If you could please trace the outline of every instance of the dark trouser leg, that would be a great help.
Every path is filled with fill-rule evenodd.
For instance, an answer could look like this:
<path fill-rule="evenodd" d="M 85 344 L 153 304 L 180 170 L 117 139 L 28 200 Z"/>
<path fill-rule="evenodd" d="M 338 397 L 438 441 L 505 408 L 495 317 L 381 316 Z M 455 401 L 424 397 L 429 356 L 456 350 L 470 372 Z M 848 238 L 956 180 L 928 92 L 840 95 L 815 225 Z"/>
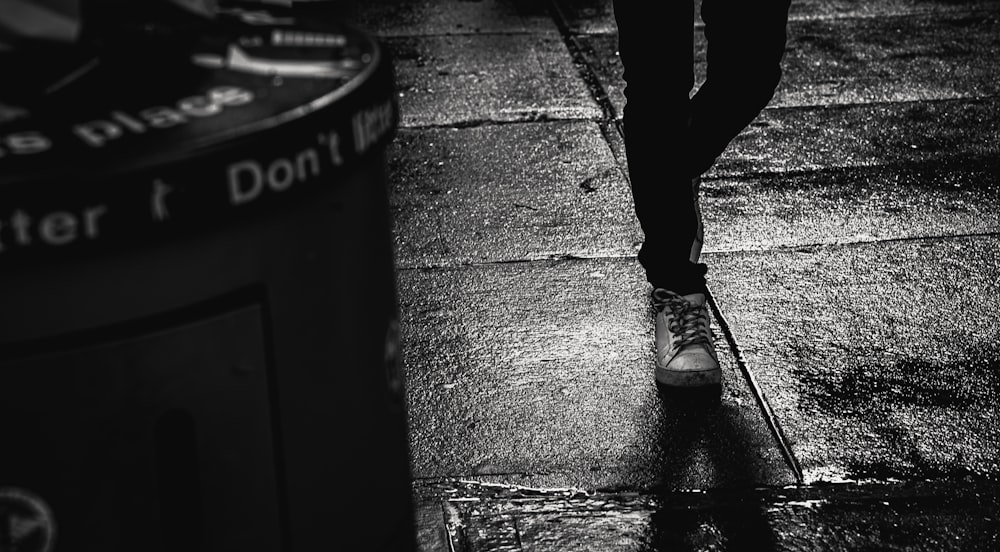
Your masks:
<path fill-rule="evenodd" d="M 624 134 L 631 188 L 637 217 L 644 234 L 644 241 L 638 255 L 650 284 L 684 294 L 704 289 L 705 266 L 689 262 L 691 244 L 694 238 L 697 222 L 691 187 L 691 176 L 686 168 L 690 160 L 688 132 L 690 113 L 690 93 L 693 87 L 693 36 L 694 14 L 693 0 L 670 0 L 646 2 L 642 0 L 614 0 L 614 10 L 618 28 L 619 52 L 624 71 L 626 105 L 623 112 Z"/>
<path fill-rule="evenodd" d="M 707 78 L 692 100 L 691 115 L 692 174 L 701 174 L 707 171 L 727 146 L 760 112 L 772 98 L 782 74 L 780 63 L 785 49 L 789 0 L 703 0 L 701 13 L 707 41 Z"/>
<path fill-rule="evenodd" d="M 693 99 L 688 100 L 693 84 L 693 2 L 689 0 L 668 0 L 644 3 L 639 0 L 615 0 L 614 8 L 619 32 L 619 51 L 624 69 L 626 105 L 623 115 L 625 142 L 635 211 L 645 237 L 638 256 L 651 284 L 683 294 L 702 291 L 706 266 L 690 262 L 690 249 L 697 225 L 691 179 L 705 172 L 730 142 L 770 100 L 781 76 L 780 61 L 784 51 L 789 0 L 703 0 L 702 13 L 708 41 L 708 77 Z"/>

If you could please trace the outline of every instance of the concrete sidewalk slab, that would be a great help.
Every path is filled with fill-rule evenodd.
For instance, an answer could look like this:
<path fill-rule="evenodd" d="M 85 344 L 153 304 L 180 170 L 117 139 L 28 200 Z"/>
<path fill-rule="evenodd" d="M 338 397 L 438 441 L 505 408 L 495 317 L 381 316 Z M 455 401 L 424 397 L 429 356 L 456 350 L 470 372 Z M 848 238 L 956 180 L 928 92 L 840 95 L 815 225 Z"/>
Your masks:
<path fill-rule="evenodd" d="M 765 250 L 806 246 L 885 241 L 917 237 L 969 236 L 995 233 L 1000 226 L 1000 189 L 995 184 L 1000 178 L 1000 167 L 985 158 L 975 161 L 948 161 L 901 166 L 844 168 L 801 173 L 739 176 L 703 180 L 701 205 L 706 227 L 704 252 Z"/>
<path fill-rule="evenodd" d="M 958 99 L 990 98 L 997 95 L 1000 85 L 995 76 L 995 61 L 1000 55 L 1000 26 L 994 9 L 981 11 L 949 9 L 941 13 L 924 14 L 920 9 L 913 15 L 886 17 L 845 18 L 791 21 L 788 28 L 788 44 L 782 65 L 784 74 L 767 111 L 784 108 Z M 617 34 L 612 31 L 571 36 L 569 42 L 600 84 L 600 89 L 606 93 L 615 118 L 620 118 L 624 102 L 621 64 L 617 57 Z M 704 81 L 707 42 L 700 30 L 695 35 L 695 83 Z"/>
<path fill-rule="evenodd" d="M 510 33 L 520 34 L 533 33 L 549 33 L 553 28 L 554 22 L 547 4 L 543 2 L 520 0 L 382 0 L 375 2 L 368 0 L 338 0 L 334 6 L 340 17 L 349 19 L 379 37 L 402 37 Z"/>
<path fill-rule="evenodd" d="M 661 395 L 653 384 L 652 314 L 645 280 L 633 259 L 502 263 L 443 269 L 411 269 L 400 271 L 400 294 L 414 474 L 416 478 L 474 477 L 489 481 L 548 487 L 572 486 L 587 489 L 643 489 L 659 486 L 676 489 L 789 484 L 796 481 L 756 404 L 719 328 L 714 329 L 724 372 L 723 395 L 686 400 L 681 396 Z"/>
<path fill-rule="evenodd" d="M 1000 146 L 1000 99 L 991 98 L 981 100 L 914 102 L 842 106 L 811 109 L 766 110 L 743 132 L 733 140 L 711 169 L 706 174 L 706 178 L 764 173 L 826 171 L 849 167 L 890 167 L 925 166 L 941 163 L 970 161 L 995 168 Z"/>
<path fill-rule="evenodd" d="M 633 257 L 642 235 L 634 218 L 630 192 L 622 169 L 599 126 L 592 122 L 560 122 L 547 124 L 519 124 L 453 129 L 402 130 L 393 146 L 391 168 L 395 183 L 391 206 L 395 222 L 398 266 L 403 268 L 520 260 L 535 260 L 566 257 Z"/>
<path fill-rule="evenodd" d="M 384 41 L 395 61 L 402 127 L 431 126 L 466 126 L 490 122 L 507 122 L 561 119 L 599 119 L 602 115 L 554 26 L 550 32 L 530 34 L 506 34 L 442 36 L 391 39 Z"/>
<path fill-rule="evenodd" d="M 944 2 L 933 0 L 885 0 L 877 2 L 859 2 L 852 0 L 793 0 L 790 6 L 789 18 L 792 22 L 821 19 L 850 19 L 895 17 L 913 15 L 947 15 L 951 13 L 969 13 L 988 12 L 996 9 L 996 0 L 951 0 Z M 588 35 L 617 33 L 612 2 L 608 0 L 553 0 L 556 16 L 570 35 Z M 695 0 L 696 26 L 702 26 L 699 16 L 701 0 Z"/>
<path fill-rule="evenodd" d="M 788 29 L 789 41 L 783 63 L 784 74 L 771 106 L 785 107 L 992 97 L 1000 90 L 1000 84 L 995 77 L 995 61 L 1000 54 L 1000 24 L 993 11 L 974 13 L 962 11 L 900 17 L 880 17 L 791 22 Z"/>
<path fill-rule="evenodd" d="M 710 256 L 710 285 L 747 363 L 768 398 L 803 469 L 806 483 L 874 479 L 918 480 L 967 475 L 991 476 L 1000 473 L 1000 377 L 995 369 L 1000 363 L 1000 331 L 995 323 L 1000 317 L 1000 239 L 985 236 L 900 241 L 800 249 L 782 252 L 736 252 Z"/>

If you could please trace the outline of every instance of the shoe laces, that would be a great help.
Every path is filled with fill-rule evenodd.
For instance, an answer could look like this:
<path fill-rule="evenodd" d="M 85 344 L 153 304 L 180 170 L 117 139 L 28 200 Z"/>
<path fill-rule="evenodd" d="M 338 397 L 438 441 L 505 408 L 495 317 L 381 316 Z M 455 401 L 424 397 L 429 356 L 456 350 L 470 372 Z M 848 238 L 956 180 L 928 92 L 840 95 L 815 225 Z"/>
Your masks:
<path fill-rule="evenodd" d="M 654 307 L 658 310 L 668 309 L 672 316 L 669 320 L 669 331 L 678 338 L 676 346 L 682 348 L 689 345 L 700 344 L 711 345 L 711 336 L 709 326 L 707 322 L 708 316 L 707 306 L 695 304 L 672 292 L 667 291 L 654 294 Z"/>

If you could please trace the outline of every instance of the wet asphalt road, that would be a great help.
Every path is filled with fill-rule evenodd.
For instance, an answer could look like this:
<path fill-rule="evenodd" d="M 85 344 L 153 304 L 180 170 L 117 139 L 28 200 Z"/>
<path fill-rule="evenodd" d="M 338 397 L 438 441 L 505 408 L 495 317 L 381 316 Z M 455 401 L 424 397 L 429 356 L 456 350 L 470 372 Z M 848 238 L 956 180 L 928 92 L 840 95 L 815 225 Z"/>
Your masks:
<path fill-rule="evenodd" d="M 846 0 L 793 0 L 784 79 L 769 107 L 730 145 L 702 185 L 714 333 L 725 375 L 721 397 L 663 395 L 653 384 L 652 323 L 647 286 L 634 256 L 642 236 L 633 218 L 619 125 L 623 101 L 610 0 L 345 2 L 345 15 L 383 39 L 395 62 L 403 122 L 389 155 L 419 540 L 423 551 L 576 550 L 993 550 L 1000 548 L 1000 249 L 1000 1 L 902 0 L 863 3 Z"/>

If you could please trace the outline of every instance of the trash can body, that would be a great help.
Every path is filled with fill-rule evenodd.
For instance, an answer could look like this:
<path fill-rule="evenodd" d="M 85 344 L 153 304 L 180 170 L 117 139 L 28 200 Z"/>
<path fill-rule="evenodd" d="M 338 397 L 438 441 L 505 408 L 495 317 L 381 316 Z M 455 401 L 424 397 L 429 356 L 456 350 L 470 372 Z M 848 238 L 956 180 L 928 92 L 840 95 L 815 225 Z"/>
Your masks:
<path fill-rule="evenodd" d="M 376 42 L 348 25 L 327 22 L 323 26 L 257 25 L 231 35 L 208 37 L 205 50 L 192 52 L 190 66 L 176 75 L 138 71 L 143 80 L 126 89 L 108 88 L 102 78 L 121 84 L 121 74 L 91 73 L 77 85 L 112 90 L 107 99 L 0 125 L 7 148 L 0 160 L 0 379 L 0 429 L 5 435 L 5 454 L 0 455 L 0 517 L 29 524 L 19 539 L 38 550 L 414 550 L 404 385 L 399 362 L 399 332 L 384 150 L 398 124 L 391 66 Z M 12 142 L 38 151 L 13 153 Z"/>

